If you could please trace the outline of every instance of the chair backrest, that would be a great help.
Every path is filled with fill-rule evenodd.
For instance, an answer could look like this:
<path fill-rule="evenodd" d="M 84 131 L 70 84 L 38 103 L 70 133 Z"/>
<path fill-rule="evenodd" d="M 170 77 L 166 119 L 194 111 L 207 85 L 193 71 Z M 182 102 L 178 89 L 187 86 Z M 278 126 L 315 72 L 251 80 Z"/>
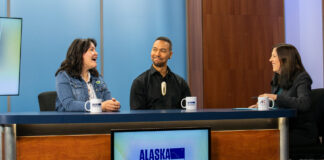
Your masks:
<path fill-rule="evenodd" d="M 319 134 L 319 136 L 324 136 L 324 88 L 319 88 L 321 89 L 313 89 L 311 93 L 311 96 L 312 106 L 314 109 L 315 113 L 315 117 Z"/>
<path fill-rule="evenodd" d="M 289 150 L 289 158 L 293 160 L 306 159 L 324 159 L 324 146 L 321 144 L 313 144 L 315 145 L 297 146 L 290 149 Z M 321 89 L 313 89 L 311 93 L 312 109 L 313 109 L 319 136 L 323 137 L 324 129 L 324 88 L 319 88 Z"/>
<path fill-rule="evenodd" d="M 57 95 L 56 91 L 46 91 L 48 92 L 43 92 L 38 95 L 38 99 L 40 110 L 41 111 L 55 111 L 55 104 L 57 96 Z"/>

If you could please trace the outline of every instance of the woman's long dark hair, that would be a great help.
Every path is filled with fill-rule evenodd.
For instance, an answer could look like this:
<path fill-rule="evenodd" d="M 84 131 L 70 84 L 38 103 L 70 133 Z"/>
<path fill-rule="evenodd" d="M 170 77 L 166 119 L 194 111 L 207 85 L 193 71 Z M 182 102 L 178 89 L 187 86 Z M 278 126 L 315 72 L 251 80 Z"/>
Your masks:
<path fill-rule="evenodd" d="M 298 51 L 293 45 L 287 44 L 279 44 L 275 46 L 274 45 L 273 49 L 276 49 L 280 63 L 280 75 L 279 73 L 275 73 L 273 79 L 271 83 L 273 86 L 277 85 L 282 88 L 285 89 L 289 89 L 292 85 L 294 80 L 299 73 L 305 71 L 305 69 L 301 61 L 300 55 Z"/>
<path fill-rule="evenodd" d="M 60 67 L 55 74 L 55 76 L 61 71 L 65 71 L 72 77 L 77 78 L 81 78 L 80 74 L 81 75 L 83 63 L 83 54 L 87 52 L 90 47 L 91 43 L 93 43 L 95 47 L 96 45 L 97 47 L 97 43 L 95 39 L 87 38 L 89 39 L 75 39 L 70 46 L 67 52 L 66 59 L 62 62 Z M 90 73 L 95 76 L 98 77 L 99 75 L 98 71 L 95 68 L 89 70 Z"/>

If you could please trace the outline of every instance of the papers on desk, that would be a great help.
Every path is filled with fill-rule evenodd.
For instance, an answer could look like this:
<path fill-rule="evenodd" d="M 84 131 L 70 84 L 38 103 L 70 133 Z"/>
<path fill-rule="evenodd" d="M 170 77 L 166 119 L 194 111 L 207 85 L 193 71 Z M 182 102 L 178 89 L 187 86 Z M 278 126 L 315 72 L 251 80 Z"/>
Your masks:
<path fill-rule="evenodd" d="M 232 110 L 251 110 L 256 111 L 259 109 L 255 108 L 232 108 Z M 278 108 L 269 108 L 269 110 L 275 110 Z"/>
<path fill-rule="evenodd" d="M 231 108 L 234 110 L 257 110 L 257 108 Z"/>

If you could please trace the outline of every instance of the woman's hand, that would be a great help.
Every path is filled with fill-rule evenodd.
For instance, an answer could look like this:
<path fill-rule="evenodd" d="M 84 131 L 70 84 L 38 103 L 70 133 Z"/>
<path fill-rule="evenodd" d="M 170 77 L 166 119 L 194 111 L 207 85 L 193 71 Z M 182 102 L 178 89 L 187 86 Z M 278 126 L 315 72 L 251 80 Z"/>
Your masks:
<path fill-rule="evenodd" d="M 267 93 L 259 95 L 259 97 L 267 97 L 273 100 L 276 100 L 277 99 L 277 95 L 275 94 L 268 94 Z"/>
<path fill-rule="evenodd" d="M 102 103 L 102 111 L 119 111 L 120 107 L 120 102 L 119 102 L 114 98 L 110 99 L 112 100 L 107 100 L 103 102 Z"/>
<path fill-rule="evenodd" d="M 258 108 L 258 106 L 259 105 L 255 104 L 248 107 L 249 108 Z"/>

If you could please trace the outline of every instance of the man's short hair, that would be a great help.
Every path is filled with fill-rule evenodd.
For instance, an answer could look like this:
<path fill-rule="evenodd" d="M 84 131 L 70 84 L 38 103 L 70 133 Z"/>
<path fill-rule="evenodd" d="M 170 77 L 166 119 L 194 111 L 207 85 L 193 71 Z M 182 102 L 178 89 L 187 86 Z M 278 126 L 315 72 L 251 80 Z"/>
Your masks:
<path fill-rule="evenodd" d="M 160 36 L 162 37 L 159 37 L 154 41 L 161 40 L 169 43 L 169 50 L 172 51 L 172 43 L 170 39 L 166 37 Z"/>

